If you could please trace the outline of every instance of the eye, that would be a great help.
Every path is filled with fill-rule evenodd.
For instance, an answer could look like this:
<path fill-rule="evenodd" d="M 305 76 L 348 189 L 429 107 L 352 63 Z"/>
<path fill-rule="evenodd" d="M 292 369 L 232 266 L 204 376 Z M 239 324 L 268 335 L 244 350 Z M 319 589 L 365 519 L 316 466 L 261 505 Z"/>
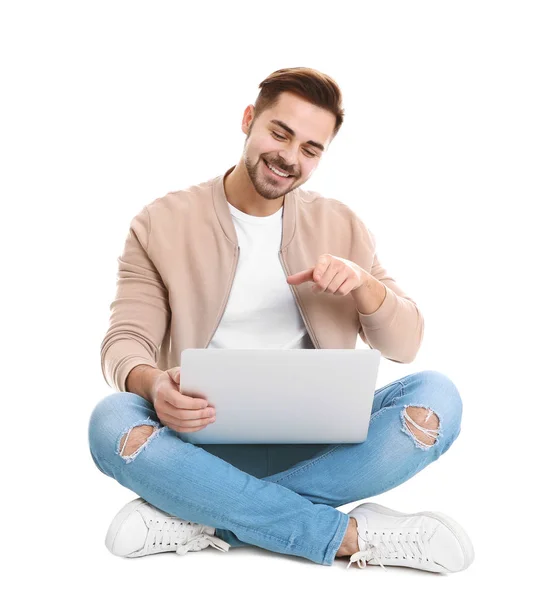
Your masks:
<path fill-rule="evenodd" d="M 318 156 L 314 153 L 306 149 L 304 149 L 304 153 L 309 157 L 315 157 Z M 275 138 L 276 139 L 281 140 L 285 140 L 286 138 L 280 135 L 275 132 L 272 132 L 272 134 Z"/>

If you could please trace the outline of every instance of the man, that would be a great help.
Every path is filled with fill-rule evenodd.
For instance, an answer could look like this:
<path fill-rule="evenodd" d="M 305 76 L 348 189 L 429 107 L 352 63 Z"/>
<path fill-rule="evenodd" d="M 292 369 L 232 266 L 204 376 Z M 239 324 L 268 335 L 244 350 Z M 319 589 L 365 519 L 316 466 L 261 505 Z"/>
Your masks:
<path fill-rule="evenodd" d="M 348 556 L 359 565 L 401 565 L 440 573 L 467 569 L 474 557 L 473 545 L 461 526 L 445 514 L 432 512 L 401 513 L 374 503 L 363 503 L 346 515 L 335 507 L 384 492 L 408 479 L 447 451 L 460 432 L 462 400 L 452 380 L 435 370 L 411 374 L 376 391 L 367 440 L 361 444 L 314 445 L 196 445 L 184 442 L 176 433 L 202 430 L 217 417 L 207 400 L 180 394 L 180 355 L 184 348 L 355 348 L 357 335 L 391 361 L 412 363 L 423 338 L 423 318 L 417 306 L 380 264 L 375 249 L 375 237 L 346 204 L 300 188 L 312 175 L 343 122 L 341 91 L 331 77 L 307 67 L 277 70 L 261 83 L 257 103 L 246 107 L 241 127 L 247 138 L 239 162 L 218 177 L 152 201 L 133 220 L 119 264 L 119 277 L 108 330 L 101 346 L 103 375 L 116 392 L 100 401 L 92 413 L 89 428 L 90 452 L 99 469 L 141 496 L 126 505 L 111 522 L 105 544 L 115 555 L 131 557 L 172 550 L 179 554 L 211 545 L 220 550 L 252 544 L 277 552 L 302 556 L 320 564 L 331 565 L 336 557 Z"/>

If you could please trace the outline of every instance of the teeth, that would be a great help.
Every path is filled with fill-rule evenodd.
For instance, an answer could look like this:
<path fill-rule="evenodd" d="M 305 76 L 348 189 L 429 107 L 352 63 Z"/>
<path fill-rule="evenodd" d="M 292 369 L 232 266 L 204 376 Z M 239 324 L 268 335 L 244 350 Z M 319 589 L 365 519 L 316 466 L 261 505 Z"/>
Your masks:
<path fill-rule="evenodd" d="M 274 167 L 272 166 L 268 163 L 266 163 L 269 169 L 280 176 L 285 177 L 289 177 L 289 175 L 282 172 L 278 170 Z"/>

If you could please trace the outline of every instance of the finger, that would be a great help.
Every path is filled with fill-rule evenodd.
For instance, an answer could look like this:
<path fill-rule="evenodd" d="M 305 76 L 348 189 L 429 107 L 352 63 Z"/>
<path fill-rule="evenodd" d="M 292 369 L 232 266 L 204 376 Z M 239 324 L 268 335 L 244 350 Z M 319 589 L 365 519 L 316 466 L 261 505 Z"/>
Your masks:
<path fill-rule="evenodd" d="M 204 409 L 196 410 L 192 410 L 180 408 L 172 411 L 172 415 L 176 418 L 182 420 L 201 419 L 210 417 L 216 415 L 216 411 L 214 407 L 211 406 Z"/>
<path fill-rule="evenodd" d="M 158 414 L 159 414 L 173 420 L 181 421 L 179 420 L 187 421 L 195 419 L 202 419 L 211 417 L 216 415 L 216 410 L 212 405 L 202 409 L 188 409 L 180 407 L 178 408 L 168 403 L 164 403 L 159 407 Z"/>
<path fill-rule="evenodd" d="M 343 285 L 347 277 L 343 269 L 335 275 L 327 287 L 327 291 L 330 293 L 335 294 L 339 288 Z"/>
<path fill-rule="evenodd" d="M 164 400 L 169 404 L 175 408 L 183 408 L 196 410 L 204 408 L 208 406 L 208 402 L 205 398 L 197 397 L 193 397 L 185 395 L 180 392 L 178 394 L 172 393 L 164 396 Z"/>
<path fill-rule="evenodd" d="M 325 266 L 319 263 L 315 268 L 313 273 L 312 280 L 318 283 L 325 280 L 326 277 L 328 277 L 328 273 L 332 273 L 331 265 Z"/>
<path fill-rule="evenodd" d="M 202 426 L 189 428 L 177 426 L 171 426 L 171 429 L 178 432 L 179 433 L 191 433 L 205 428 L 207 426 L 205 425 Z"/>
<path fill-rule="evenodd" d="M 210 419 L 197 419 L 185 421 L 178 421 L 178 423 L 179 427 L 188 428 L 196 427 L 201 426 L 205 426 L 211 422 L 212 422 L 212 418 L 208 418 Z"/>
<path fill-rule="evenodd" d="M 314 273 L 313 275 L 314 281 L 319 281 L 324 275 L 328 269 L 335 268 L 334 264 L 327 256 L 323 256 L 319 258 L 319 259 L 314 269 Z"/>
<path fill-rule="evenodd" d="M 327 271 L 321 274 L 320 270 L 315 276 L 315 280 L 317 283 L 319 293 L 325 291 L 328 287 L 330 280 L 336 275 L 332 269 L 328 269 Z"/>
<path fill-rule="evenodd" d="M 335 268 L 330 266 L 323 276 L 318 279 L 316 284 L 318 287 L 318 293 L 322 292 L 327 291 L 330 286 L 332 281 L 340 274 Z"/>
<path fill-rule="evenodd" d="M 188 429 L 198 427 L 204 427 L 211 423 L 211 418 L 207 419 L 197 419 L 184 421 L 180 419 L 170 417 L 167 420 L 166 418 L 164 422 L 173 428 Z"/>
<path fill-rule="evenodd" d="M 306 270 L 296 273 L 287 277 L 287 282 L 293 285 L 298 285 L 307 281 L 312 281 L 313 277 L 314 267 Z"/>
<path fill-rule="evenodd" d="M 167 370 L 167 374 L 169 375 L 173 382 L 179 385 L 180 381 L 181 373 L 181 366 L 177 366 Z"/>
<path fill-rule="evenodd" d="M 181 427 L 176 430 L 179 432 L 188 433 L 192 433 L 192 432 L 201 430 L 205 428 L 205 426 L 200 426 L 202 427 L 188 428 L 183 428 Z"/>
<path fill-rule="evenodd" d="M 335 295 L 339 295 L 344 296 L 348 294 L 353 288 L 353 284 L 348 278 L 342 286 L 335 292 Z"/>

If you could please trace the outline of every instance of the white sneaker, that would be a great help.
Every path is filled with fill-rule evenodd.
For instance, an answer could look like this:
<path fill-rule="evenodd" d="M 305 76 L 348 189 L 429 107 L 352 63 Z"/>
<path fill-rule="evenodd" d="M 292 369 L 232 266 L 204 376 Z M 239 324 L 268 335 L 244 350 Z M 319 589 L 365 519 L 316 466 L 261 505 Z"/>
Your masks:
<path fill-rule="evenodd" d="M 129 502 L 117 513 L 108 530 L 105 540 L 105 544 L 109 551 L 115 555 L 123 557 L 136 557 L 163 552 L 174 551 L 181 556 L 188 552 L 201 550 L 210 545 L 219 550 L 227 552 L 230 545 L 214 535 L 215 528 L 183 520 L 162 511 L 150 504 L 140 497 Z"/>
<path fill-rule="evenodd" d="M 409 514 L 396 511 L 375 503 L 362 503 L 347 514 L 351 517 L 355 517 L 358 525 L 358 537 L 359 551 L 351 555 L 347 569 L 355 560 L 361 569 L 367 565 L 380 565 L 386 570 L 384 564 L 395 566 L 410 567 L 428 571 L 447 573 L 461 571 L 467 568 L 474 561 L 474 551 L 472 543 L 464 529 L 455 521 L 445 514 L 438 512 L 421 512 Z"/>

